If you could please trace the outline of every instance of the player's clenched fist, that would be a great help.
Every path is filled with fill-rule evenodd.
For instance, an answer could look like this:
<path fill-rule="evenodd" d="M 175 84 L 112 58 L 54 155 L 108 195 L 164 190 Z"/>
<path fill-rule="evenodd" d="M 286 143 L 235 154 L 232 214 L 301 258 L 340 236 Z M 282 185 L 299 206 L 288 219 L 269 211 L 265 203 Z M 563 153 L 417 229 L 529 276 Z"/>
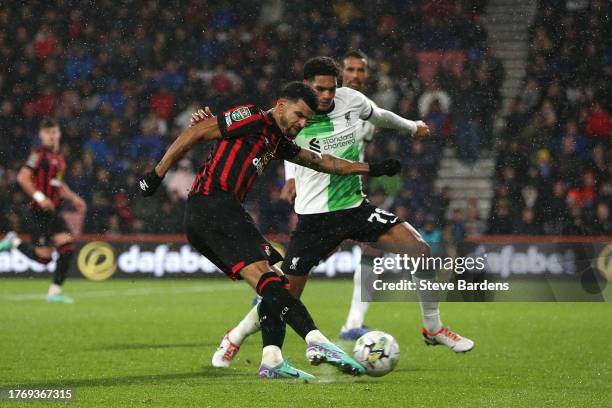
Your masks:
<path fill-rule="evenodd" d="M 163 177 L 158 176 L 154 169 L 149 172 L 142 178 L 140 179 L 139 184 L 140 189 L 143 196 L 152 196 L 155 192 L 161 183 L 163 179 Z"/>
<path fill-rule="evenodd" d="M 215 117 L 208 106 L 203 109 L 199 109 L 195 112 L 193 114 L 192 113 L 190 126 L 192 126 L 201 121 L 205 119 Z"/>
<path fill-rule="evenodd" d="M 430 135 L 430 131 L 428 125 L 423 121 L 420 120 L 415 122 L 417 126 L 417 129 L 415 135 L 417 137 L 426 137 Z"/>
<path fill-rule="evenodd" d="M 44 210 L 47 211 L 54 212 L 56 208 L 52 201 L 48 198 L 45 197 L 44 200 L 43 200 L 39 202 L 39 206 Z"/>
<path fill-rule="evenodd" d="M 373 177 L 384 176 L 393 176 L 401 171 L 401 164 L 398 160 L 394 159 L 386 159 L 380 162 L 375 162 L 369 163 L 369 170 L 368 175 Z"/>

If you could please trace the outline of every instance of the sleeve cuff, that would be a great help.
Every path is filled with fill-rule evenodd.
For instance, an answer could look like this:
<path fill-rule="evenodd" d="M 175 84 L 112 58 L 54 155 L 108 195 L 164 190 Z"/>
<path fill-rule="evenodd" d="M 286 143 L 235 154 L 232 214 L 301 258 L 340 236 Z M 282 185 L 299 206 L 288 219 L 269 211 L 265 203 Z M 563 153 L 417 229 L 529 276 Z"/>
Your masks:
<path fill-rule="evenodd" d="M 410 133 L 410 134 L 414 136 L 415 135 L 417 131 L 417 127 L 416 122 L 409 120 L 407 120 L 406 127 Z"/>
<path fill-rule="evenodd" d="M 370 104 L 371 109 L 369 114 L 368 114 L 366 118 L 362 119 L 366 121 L 370 119 L 374 111 L 374 107 L 371 105 Z"/>

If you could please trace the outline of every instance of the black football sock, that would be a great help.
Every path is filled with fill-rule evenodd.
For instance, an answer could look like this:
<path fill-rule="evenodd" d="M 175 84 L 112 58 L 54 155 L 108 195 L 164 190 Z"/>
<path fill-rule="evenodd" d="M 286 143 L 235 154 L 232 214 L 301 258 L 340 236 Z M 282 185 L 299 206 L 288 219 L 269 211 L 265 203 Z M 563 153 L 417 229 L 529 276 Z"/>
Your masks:
<path fill-rule="evenodd" d="M 273 345 L 282 348 L 286 334 L 286 323 L 280 319 L 278 315 L 269 307 L 267 302 L 259 302 L 258 310 L 261 332 L 262 330 L 262 343 L 263 347 Z M 280 277 L 284 288 L 288 289 L 289 284 L 287 279 L 284 275 Z"/>
<path fill-rule="evenodd" d="M 262 342 L 264 347 L 272 345 L 282 348 L 284 342 L 286 331 L 286 325 L 273 310 L 271 310 L 267 303 L 261 302 L 259 306 L 260 325 L 262 334 Z"/>
<path fill-rule="evenodd" d="M 36 253 L 34 246 L 30 244 L 25 242 L 21 242 L 17 247 L 18 250 L 23 254 L 29 258 L 38 262 L 42 264 L 47 264 L 51 262 L 51 258 L 47 258 L 38 256 Z"/>
<path fill-rule="evenodd" d="M 69 266 L 75 250 L 75 246 L 71 243 L 60 245 L 57 249 L 59 253 L 59 257 L 57 261 L 56 267 L 53 278 L 53 283 L 61 286 L 66 278 Z"/>
<path fill-rule="evenodd" d="M 264 304 L 264 310 L 268 310 L 273 314 L 293 328 L 296 333 L 305 339 L 306 336 L 311 330 L 317 330 L 312 318 L 306 308 L 300 300 L 293 297 L 283 285 L 283 279 L 273 272 L 269 272 L 262 275 L 257 285 L 257 291 L 262 297 L 262 304 Z"/>

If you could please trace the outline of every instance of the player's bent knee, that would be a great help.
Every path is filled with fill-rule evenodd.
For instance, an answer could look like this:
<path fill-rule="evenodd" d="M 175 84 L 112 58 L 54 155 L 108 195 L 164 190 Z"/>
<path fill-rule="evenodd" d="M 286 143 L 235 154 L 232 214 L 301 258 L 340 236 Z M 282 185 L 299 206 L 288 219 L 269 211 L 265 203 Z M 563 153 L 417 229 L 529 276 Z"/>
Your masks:
<path fill-rule="evenodd" d="M 248 284 L 257 290 L 257 285 L 262 276 L 266 273 L 270 272 L 271 268 L 268 261 L 263 260 L 261 261 L 257 261 L 243 267 L 235 273 L 240 275 Z"/>
<path fill-rule="evenodd" d="M 389 236 L 386 237 L 386 243 L 392 242 L 395 247 L 399 242 L 402 247 L 408 243 L 409 247 L 406 251 L 407 254 L 412 255 L 430 257 L 432 253 L 430 245 L 425 241 L 414 227 L 407 223 L 398 224 L 389 231 Z"/>
<path fill-rule="evenodd" d="M 256 286 L 256 292 L 262 297 L 266 286 L 275 284 L 283 284 L 281 277 L 274 272 L 267 272 L 262 274 Z"/>
<path fill-rule="evenodd" d="M 422 254 L 425 257 L 431 257 L 432 253 L 431 246 L 425 241 L 421 239 L 417 242 L 417 244 L 418 252 Z"/>
<path fill-rule="evenodd" d="M 300 298 L 306 284 L 308 277 L 307 275 L 303 276 L 293 275 L 287 275 L 289 284 L 289 293 L 296 298 Z"/>

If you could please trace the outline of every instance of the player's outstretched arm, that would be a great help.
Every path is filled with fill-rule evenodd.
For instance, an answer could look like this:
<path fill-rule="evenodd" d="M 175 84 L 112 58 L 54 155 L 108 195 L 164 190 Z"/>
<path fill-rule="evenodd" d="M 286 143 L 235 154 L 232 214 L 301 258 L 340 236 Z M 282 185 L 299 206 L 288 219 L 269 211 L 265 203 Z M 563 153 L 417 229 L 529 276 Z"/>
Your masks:
<path fill-rule="evenodd" d="M 401 165 L 399 161 L 394 159 L 387 159 L 381 162 L 366 163 L 349 161 L 332 155 L 322 154 L 306 149 L 301 149 L 299 153 L 290 161 L 303 166 L 308 167 L 314 170 L 326 173 L 340 175 L 360 175 L 381 176 L 385 175 L 390 176 L 397 174 L 401 171 Z"/>
<path fill-rule="evenodd" d="M 211 140 L 221 138 L 221 133 L 216 119 L 206 119 L 190 127 L 181 133 L 177 139 L 172 143 L 160 161 L 155 168 L 155 173 L 159 176 L 163 178 L 169 169 L 185 155 L 195 143 L 201 140 Z"/>
<path fill-rule="evenodd" d="M 367 120 L 379 128 L 390 128 L 400 130 L 408 133 L 411 135 L 419 137 L 424 137 L 429 135 L 429 128 L 427 124 L 421 120 L 417 121 L 412 121 L 404 118 L 390 111 L 380 108 L 376 106 L 372 106 L 372 111 L 370 116 Z"/>
<path fill-rule="evenodd" d="M 168 170 L 186 154 L 195 143 L 201 140 L 211 140 L 220 138 L 221 134 L 216 118 L 211 118 L 203 120 L 183 131 L 175 141 L 170 146 L 160 161 L 153 170 L 146 174 L 140 181 L 141 193 L 145 196 L 149 196 L 153 195 L 163 179 Z"/>

